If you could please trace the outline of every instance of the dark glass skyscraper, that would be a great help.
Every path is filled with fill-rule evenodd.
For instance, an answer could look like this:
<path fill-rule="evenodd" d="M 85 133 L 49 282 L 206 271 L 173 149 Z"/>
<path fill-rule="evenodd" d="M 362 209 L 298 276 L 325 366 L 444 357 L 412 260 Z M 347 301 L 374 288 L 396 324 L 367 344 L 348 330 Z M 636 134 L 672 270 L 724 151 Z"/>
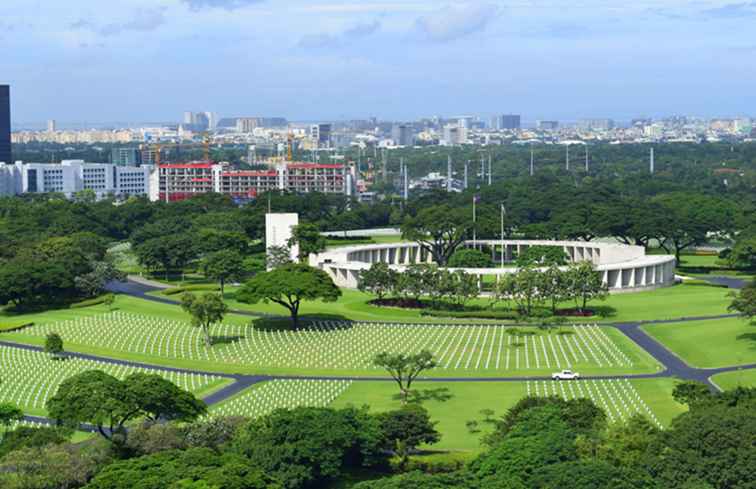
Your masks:
<path fill-rule="evenodd" d="M 10 87 L 7 85 L 0 85 L 0 161 L 9 164 L 13 163 L 11 152 L 11 132 L 10 109 Z"/>

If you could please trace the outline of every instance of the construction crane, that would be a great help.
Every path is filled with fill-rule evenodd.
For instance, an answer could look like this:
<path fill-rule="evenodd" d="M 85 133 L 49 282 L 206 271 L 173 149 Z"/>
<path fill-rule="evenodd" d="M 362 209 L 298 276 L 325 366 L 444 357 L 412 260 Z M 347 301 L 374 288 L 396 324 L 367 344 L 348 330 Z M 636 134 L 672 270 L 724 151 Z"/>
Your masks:
<path fill-rule="evenodd" d="M 196 147 L 203 147 L 203 160 L 207 163 L 211 163 L 210 154 L 210 144 L 211 142 L 209 132 L 203 132 L 202 134 L 203 142 L 185 143 L 163 143 L 157 142 L 150 146 L 155 152 L 155 163 L 158 167 L 161 163 L 161 154 L 162 150 L 167 148 Z"/>

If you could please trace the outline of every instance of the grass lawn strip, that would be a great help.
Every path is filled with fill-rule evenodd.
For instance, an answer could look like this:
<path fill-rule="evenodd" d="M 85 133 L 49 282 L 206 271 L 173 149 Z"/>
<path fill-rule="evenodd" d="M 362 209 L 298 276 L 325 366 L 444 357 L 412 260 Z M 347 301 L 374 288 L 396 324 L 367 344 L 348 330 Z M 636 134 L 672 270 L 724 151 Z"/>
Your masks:
<path fill-rule="evenodd" d="M 738 370 L 715 375 L 711 379 L 718 387 L 724 390 L 733 389 L 739 387 L 756 387 L 756 369 L 749 369 L 745 370 Z"/>
<path fill-rule="evenodd" d="M 678 356 L 689 365 L 700 368 L 715 368 L 756 363 L 756 325 L 750 324 L 745 319 L 735 318 L 726 319 L 669 324 L 647 325 L 642 327 L 646 332 Z"/>

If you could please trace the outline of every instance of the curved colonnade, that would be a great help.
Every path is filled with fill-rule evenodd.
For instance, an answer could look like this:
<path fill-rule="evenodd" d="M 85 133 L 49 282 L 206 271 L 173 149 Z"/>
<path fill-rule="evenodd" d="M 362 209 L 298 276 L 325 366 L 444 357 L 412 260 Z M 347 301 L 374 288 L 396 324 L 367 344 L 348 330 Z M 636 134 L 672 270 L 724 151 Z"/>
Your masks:
<path fill-rule="evenodd" d="M 646 255 L 644 247 L 600 242 L 534 240 L 478 240 L 464 242 L 465 247 L 478 249 L 491 254 L 492 262 L 509 265 L 492 268 L 467 268 L 461 269 L 470 274 L 478 276 L 480 285 L 487 280 L 499 281 L 500 276 L 518 271 L 510 265 L 516 256 L 530 246 L 561 246 L 571 262 L 592 261 L 601 274 L 611 293 L 633 292 L 668 286 L 675 283 L 675 257 L 670 255 Z M 412 263 L 434 263 L 431 254 L 416 242 L 358 245 L 330 249 L 310 256 L 310 264 L 327 272 L 339 287 L 357 289 L 359 272 L 378 262 L 386 263 L 399 272 Z M 458 269 L 448 268 L 453 271 Z"/>

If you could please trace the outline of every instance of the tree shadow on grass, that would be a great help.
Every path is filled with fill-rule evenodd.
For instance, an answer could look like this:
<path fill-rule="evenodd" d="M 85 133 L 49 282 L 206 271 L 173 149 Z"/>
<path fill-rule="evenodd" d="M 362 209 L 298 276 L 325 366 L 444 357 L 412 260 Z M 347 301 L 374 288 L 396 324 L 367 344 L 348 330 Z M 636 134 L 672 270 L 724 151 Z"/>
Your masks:
<path fill-rule="evenodd" d="M 223 336 L 211 336 L 211 345 L 214 346 L 231 344 L 239 341 L 245 338 L 245 336 L 239 335 L 225 335 Z"/>
<path fill-rule="evenodd" d="M 736 339 L 742 341 L 747 341 L 751 343 L 750 345 L 750 349 L 756 349 L 756 333 L 744 333 L 737 336 Z"/>
<path fill-rule="evenodd" d="M 266 332 L 287 331 L 301 331 L 316 330 L 320 332 L 327 331 L 338 331 L 351 329 L 354 325 L 353 321 L 341 315 L 329 314 L 310 314 L 300 316 L 296 329 L 291 317 L 266 317 L 255 319 L 252 323 L 252 327 L 257 330 Z"/>
<path fill-rule="evenodd" d="M 409 397 L 408 402 L 414 404 L 421 404 L 427 401 L 446 402 L 455 397 L 446 387 L 438 387 L 440 388 L 426 389 L 422 389 L 412 390 Z M 397 401 L 401 400 L 401 394 L 396 394 L 391 397 Z"/>

